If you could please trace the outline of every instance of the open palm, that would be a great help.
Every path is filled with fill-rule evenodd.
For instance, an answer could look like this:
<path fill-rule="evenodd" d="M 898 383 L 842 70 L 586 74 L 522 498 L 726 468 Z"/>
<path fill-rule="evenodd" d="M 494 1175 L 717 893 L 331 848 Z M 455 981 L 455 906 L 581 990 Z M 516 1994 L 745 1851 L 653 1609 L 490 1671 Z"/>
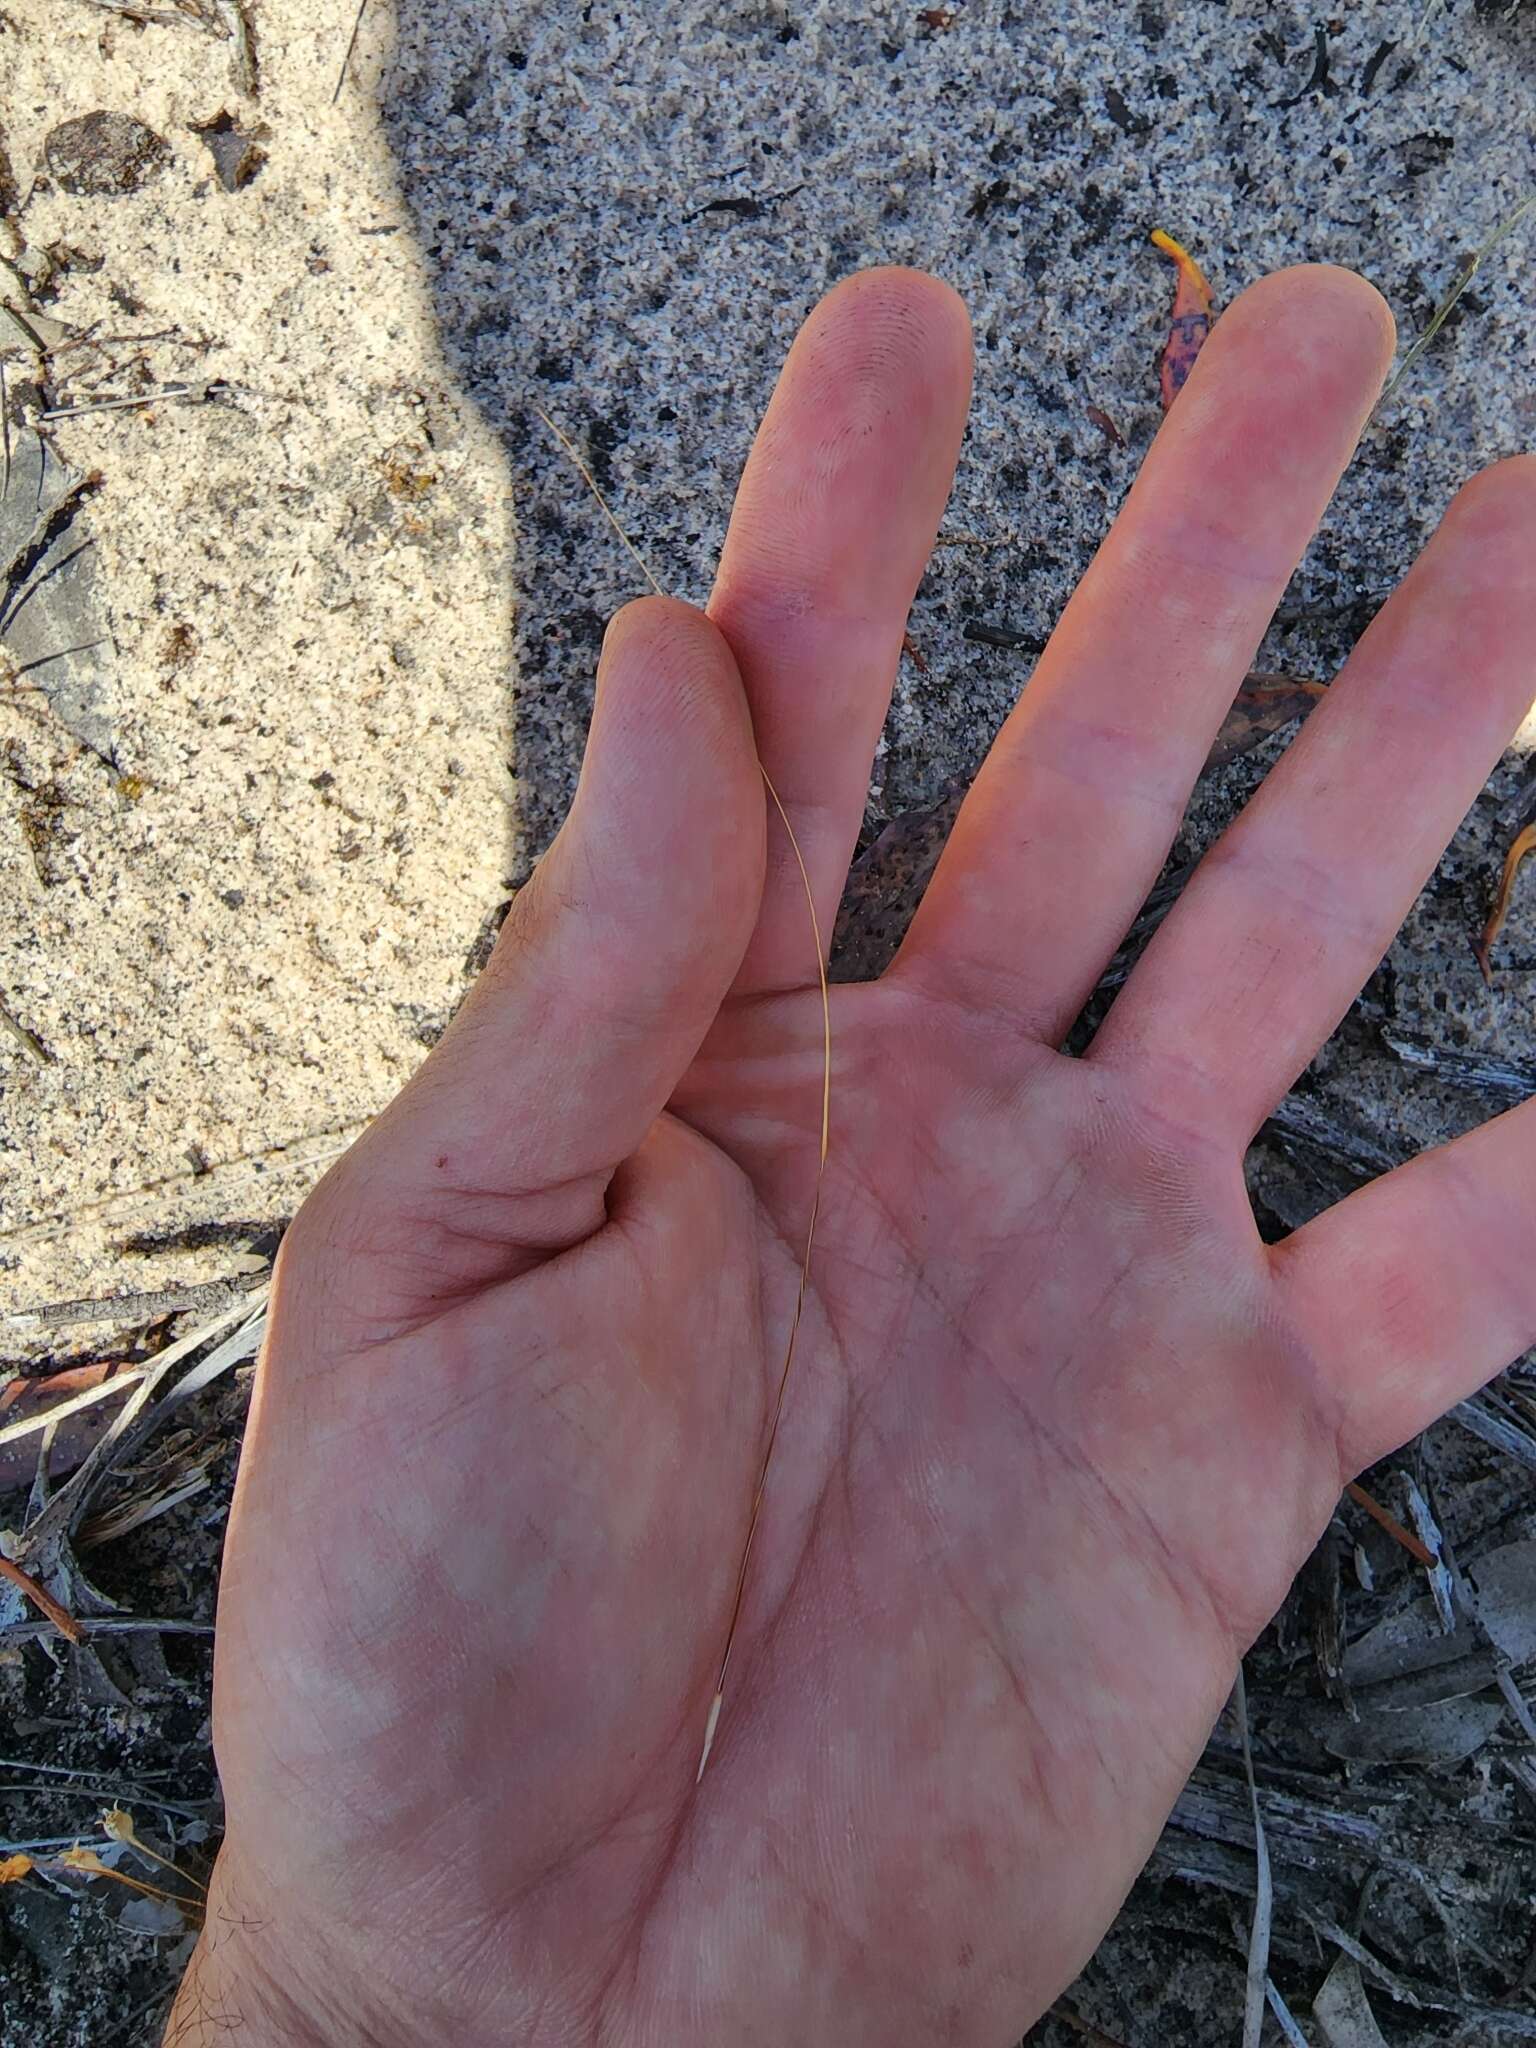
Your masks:
<path fill-rule="evenodd" d="M 1508 462 L 1470 487 L 1251 808 L 1208 857 L 1081 1061 L 1056 1050 L 1160 867 L 1202 759 L 1378 392 L 1392 333 L 1376 294 L 1344 272 L 1308 268 L 1260 283 L 1223 318 L 976 785 L 903 952 L 880 983 L 833 991 L 832 1145 L 804 1319 L 711 1763 L 694 1779 L 798 1283 L 819 1138 L 823 1022 L 802 881 L 758 759 L 793 821 L 825 932 L 842 886 L 909 607 L 951 479 L 969 388 L 964 311 L 930 278 L 875 271 L 832 293 L 798 340 L 749 464 L 709 613 L 648 599 L 610 628 L 586 767 L 573 810 L 444 1045 L 306 1206 L 284 1247 L 221 1593 L 215 1733 L 230 1815 L 208 1927 L 172 2029 L 191 2041 L 238 2018 L 251 2040 L 419 2043 L 1010 2043 L 1082 1964 L 1138 1870 L 1256 1635 L 1356 1470 L 1412 1434 L 1536 1336 L 1534 1121 L 1522 1110 L 1372 1186 L 1276 1248 L 1261 1244 L 1243 1186 L 1244 1148 L 1368 975 L 1536 688 L 1536 462 Z"/>

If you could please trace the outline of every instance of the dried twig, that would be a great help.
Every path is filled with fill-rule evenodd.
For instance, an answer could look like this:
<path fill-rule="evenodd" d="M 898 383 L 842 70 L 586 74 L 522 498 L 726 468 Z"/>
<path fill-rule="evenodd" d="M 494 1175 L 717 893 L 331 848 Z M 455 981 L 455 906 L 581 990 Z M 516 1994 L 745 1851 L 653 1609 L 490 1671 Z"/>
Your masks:
<path fill-rule="evenodd" d="M 1402 1150 L 1389 1148 L 1374 1136 L 1341 1123 L 1316 1097 L 1293 1090 L 1277 1105 L 1263 1127 L 1262 1135 L 1280 1140 L 1288 1154 L 1308 1153 L 1359 1181 L 1371 1179 L 1401 1163 Z"/>
<path fill-rule="evenodd" d="M 1344 1489 L 1347 1496 L 1375 1520 L 1381 1528 L 1422 1565 L 1433 1569 L 1438 1561 L 1428 1548 L 1357 1482 L 1349 1482 Z"/>
<path fill-rule="evenodd" d="M 127 1784 L 104 1773 L 51 1764 L 27 1758 L 0 1756 L 0 1768 L 38 1773 L 36 1781 L 0 1779 L 0 1795 L 45 1793 L 51 1796 L 63 1795 L 99 1803 L 104 1798 L 159 1810 L 189 1821 L 204 1821 L 208 1808 L 166 1799 L 135 1784 Z M 61 1783 L 57 1780 L 81 1780 L 90 1782 Z"/>
<path fill-rule="evenodd" d="M 252 1292 L 262 1284 L 265 1272 L 237 1275 L 178 1288 L 156 1289 L 104 1297 L 71 1299 L 11 1312 L 0 1318 L 0 1324 L 27 1325 L 56 1328 L 91 1322 L 137 1322 L 156 1316 L 192 1311 L 197 1312 L 226 1307 L 230 1292 Z"/>
<path fill-rule="evenodd" d="M 132 1634 L 137 1633 L 211 1635 L 215 1633 L 213 1624 L 173 1618 L 107 1615 L 90 1617 L 86 1623 L 76 1623 L 84 1632 L 79 1640 L 84 1641 L 106 1634 Z M 49 1633 L 51 1622 L 23 1623 L 0 1627 L 0 1648 L 36 1640 Z"/>
<path fill-rule="evenodd" d="M 77 1646 L 84 1640 L 84 1632 L 80 1623 L 37 1580 L 8 1557 L 0 1552 L 0 1578 L 9 1582 L 29 1600 L 56 1630 Z"/>
<path fill-rule="evenodd" d="M 1456 1627 L 1455 1601 L 1456 1582 L 1447 1553 L 1447 1544 L 1429 1503 L 1410 1474 L 1405 1481 L 1409 1508 L 1419 1540 L 1430 1557 L 1429 1586 L 1444 1633 L 1451 1633 Z"/>
<path fill-rule="evenodd" d="M 0 1005 L 0 1030 L 16 1042 L 23 1051 L 40 1064 L 49 1064 L 53 1057 L 38 1038 Z"/>
<path fill-rule="evenodd" d="M 1536 1094 L 1536 1066 L 1488 1053 L 1445 1047 L 1428 1040 L 1383 1030 L 1380 1035 L 1383 1044 L 1405 1065 L 1430 1074 L 1438 1080 L 1482 1094 L 1501 1107 L 1521 1103 Z"/>
<path fill-rule="evenodd" d="M 220 380 L 208 380 L 168 386 L 139 395 L 126 395 L 53 408 L 38 415 L 40 420 L 48 422 L 109 411 L 147 406 L 166 399 L 185 399 L 195 402 L 205 402 Z"/>

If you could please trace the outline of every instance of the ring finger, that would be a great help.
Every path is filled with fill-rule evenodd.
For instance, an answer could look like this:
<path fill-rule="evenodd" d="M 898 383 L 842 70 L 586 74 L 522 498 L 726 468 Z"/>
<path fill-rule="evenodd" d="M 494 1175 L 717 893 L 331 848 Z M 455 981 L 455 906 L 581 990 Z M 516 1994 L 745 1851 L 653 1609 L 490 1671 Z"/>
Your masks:
<path fill-rule="evenodd" d="M 1219 1122 L 1244 1144 L 1325 1039 L 1378 962 L 1536 692 L 1536 456 L 1500 462 L 1461 491 L 1421 558 L 1369 629 L 1325 700 L 1240 817 L 1211 850 L 1145 954 L 1091 1048 L 1090 1059 L 1151 1074 L 1159 1106 Z"/>

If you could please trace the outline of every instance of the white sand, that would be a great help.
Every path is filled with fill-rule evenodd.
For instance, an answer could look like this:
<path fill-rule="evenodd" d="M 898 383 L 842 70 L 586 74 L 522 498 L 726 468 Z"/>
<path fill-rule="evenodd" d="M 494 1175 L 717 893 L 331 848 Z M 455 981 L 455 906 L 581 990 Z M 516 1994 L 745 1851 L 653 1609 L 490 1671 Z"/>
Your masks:
<path fill-rule="evenodd" d="M 446 374 L 370 87 L 382 54 L 370 24 L 339 108 L 328 105 L 351 21 L 351 6 L 267 0 L 259 11 L 260 100 L 253 108 L 233 88 L 229 44 L 182 27 L 141 27 L 69 0 L 13 0 L 0 44 L 0 92 L 26 250 L 74 251 L 39 310 L 94 344 L 53 353 L 55 404 L 146 390 L 199 377 L 227 380 L 225 401 L 93 414 L 45 428 L 68 463 L 103 477 L 88 514 L 117 653 L 103 707 L 117 772 L 70 737 L 38 696 L 0 690 L 0 1004 L 50 1051 L 47 1065 L 0 1037 L 0 1308 L 226 1272 L 240 1261 L 226 1249 L 124 1258 L 132 1234 L 289 1215 L 322 1160 L 393 1094 L 463 991 L 465 954 L 504 889 L 508 842 L 510 497 L 501 453 Z M 80 198 L 36 184 L 54 124 L 97 108 L 129 110 L 170 142 L 172 164 L 138 193 Z M 265 130 L 266 163 L 244 190 L 225 192 L 193 127 L 223 111 Z M 23 348 L 5 355 L 11 380 L 36 374 Z M 25 1356 L 25 1339 L 6 1329 L 0 1353 Z"/>

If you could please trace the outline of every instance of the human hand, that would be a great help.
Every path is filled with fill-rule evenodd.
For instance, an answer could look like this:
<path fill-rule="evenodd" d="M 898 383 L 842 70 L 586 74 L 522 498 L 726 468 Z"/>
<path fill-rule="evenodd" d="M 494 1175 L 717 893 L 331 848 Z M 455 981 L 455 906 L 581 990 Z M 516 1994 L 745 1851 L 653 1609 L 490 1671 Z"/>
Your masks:
<path fill-rule="evenodd" d="M 822 1077 L 821 1006 L 800 879 L 753 750 L 784 800 L 830 930 L 912 599 L 950 486 L 969 390 L 966 316 L 945 286 L 898 270 L 858 276 L 818 307 L 797 342 L 749 462 L 709 611 L 648 599 L 613 621 L 579 795 L 458 1020 L 408 1088 L 313 1194 L 284 1243 L 233 1515 L 220 1603 L 214 1727 L 229 1816 L 205 1932 L 170 2037 L 370 2044 L 1011 2043 L 1087 1958 L 1145 1858 L 1257 1634 L 1357 1470 L 1402 1442 L 1536 1338 L 1536 1108 L 1522 1109 L 1365 1189 L 1276 1247 L 1261 1243 L 1243 1186 L 1244 1148 L 1376 963 L 1536 689 L 1536 460 L 1510 461 L 1472 484 L 1253 803 L 1203 863 L 1082 1060 L 1055 1050 L 1160 868 L 1198 769 L 1378 392 L 1393 343 L 1382 301 L 1346 272 L 1303 268 L 1258 284 L 1226 312 L 976 784 L 903 951 L 881 982 L 833 990 L 832 1146 L 806 1309 L 713 1759 L 694 1779 L 797 1281 L 814 1179 Z"/>

